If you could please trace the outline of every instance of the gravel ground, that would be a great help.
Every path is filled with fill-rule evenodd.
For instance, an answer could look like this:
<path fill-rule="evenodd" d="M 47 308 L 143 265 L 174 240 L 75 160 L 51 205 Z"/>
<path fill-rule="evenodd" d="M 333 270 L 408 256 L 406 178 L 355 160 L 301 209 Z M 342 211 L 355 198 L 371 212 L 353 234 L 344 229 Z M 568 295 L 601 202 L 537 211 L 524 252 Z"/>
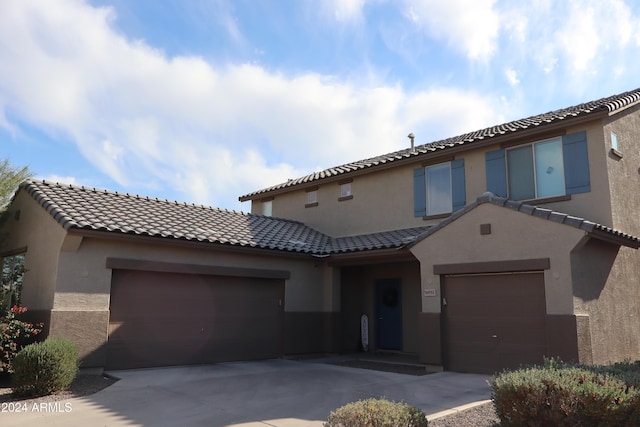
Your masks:
<path fill-rule="evenodd" d="M 429 427 L 499 427 L 500 425 L 499 420 L 494 411 L 493 403 L 486 403 L 486 404 L 450 415 L 448 416 L 429 421 Z"/>
<path fill-rule="evenodd" d="M 13 396 L 8 377 L 0 377 L 0 402 L 23 401 L 28 403 L 33 402 L 47 402 L 63 400 L 71 398 L 89 395 L 97 392 L 115 383 L 117 379 L 111 377 L 100 375 L 79 374 L 74 380 L 68 390 L 58 393 L 50 395 L 27 399 Z"/>

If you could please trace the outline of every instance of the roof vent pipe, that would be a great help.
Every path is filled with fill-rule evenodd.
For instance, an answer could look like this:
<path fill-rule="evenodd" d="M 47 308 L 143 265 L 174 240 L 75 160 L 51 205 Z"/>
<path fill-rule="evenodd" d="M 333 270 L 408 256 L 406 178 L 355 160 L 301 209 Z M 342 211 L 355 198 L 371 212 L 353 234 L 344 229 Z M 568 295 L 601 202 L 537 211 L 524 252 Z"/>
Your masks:
<path fill-rule="evenodd" d="M 414 141 L 415 137 L 413 133 L 410 133 L 408 136 L 411 142 L 411 153 L 415 153 L 415 146 Z"/>

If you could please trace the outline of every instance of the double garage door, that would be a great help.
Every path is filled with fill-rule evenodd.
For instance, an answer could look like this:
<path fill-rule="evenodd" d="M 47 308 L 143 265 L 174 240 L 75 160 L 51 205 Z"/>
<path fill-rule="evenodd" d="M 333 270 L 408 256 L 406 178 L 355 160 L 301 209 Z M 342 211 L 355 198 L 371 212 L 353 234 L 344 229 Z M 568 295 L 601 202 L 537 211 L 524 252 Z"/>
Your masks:
<path fill-rule="evenodd" d="M 505 368 L 515 368 L 524 365 L 541 363 L 547 350 L 546 325 L 546 306 L 544 286 L 544 277 L 542 272 L 525 273 L 452 275 L 444 277 L 443 296 L 443 338 L 445 369 L 462 372 L 493 373 Z"/>
<path fill-rule="evenodd" d="M 110 309 L 109 335 L 107 347 L 107 369 L 118 369 L 208 363 L 238 360 L 253 360 L 281 357 L 283 352 L 283 314 L 284 280 L 125 270 L 113 270 Z"/>

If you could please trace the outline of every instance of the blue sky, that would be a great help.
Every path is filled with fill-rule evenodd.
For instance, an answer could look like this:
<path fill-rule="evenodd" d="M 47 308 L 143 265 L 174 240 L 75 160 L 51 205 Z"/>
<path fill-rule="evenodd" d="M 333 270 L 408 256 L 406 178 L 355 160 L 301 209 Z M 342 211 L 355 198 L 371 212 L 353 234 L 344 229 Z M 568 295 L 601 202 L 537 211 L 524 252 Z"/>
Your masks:
<path fill-rule="evenodd" d="M 240 195 L 322 169 L 407 147 L 410 131 L 421 144 L 640 87 L 640 4 L 632 0 L 533 0 L 529 1 L 463 0 L 219 0 L 95 0 L 0 0 L 0 155 L 18 166 L 27 165 L 41 179 L 248 211 L 250 205 L 237 202 Z"/>

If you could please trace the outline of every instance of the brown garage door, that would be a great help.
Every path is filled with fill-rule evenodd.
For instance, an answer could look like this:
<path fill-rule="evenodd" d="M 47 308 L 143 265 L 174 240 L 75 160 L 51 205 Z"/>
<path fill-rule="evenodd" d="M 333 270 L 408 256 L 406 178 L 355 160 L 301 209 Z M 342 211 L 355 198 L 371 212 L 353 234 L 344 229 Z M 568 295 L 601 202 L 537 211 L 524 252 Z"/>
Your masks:
<path fill-rule="evenodd" d="M 443 337 L 445 364 L 446 369 L 460 372 L 493 373 L 505 368 L 516 368 L 524 364 L 542 363 L 547 347 L 545 322 L 546 310 L 543 272 L 525 273 L 445 276 L 443 288 Z"/>
<path fill-rule="evenodd" d="M 107 369 L 114 369 L 206 363 L 225 361 L 274 358 L 282 356 L 282 308 L 284 288 L 284 280 L 230 277 L 123 270 L 113 270 L 110 309 L 109 336 L 107 348 Z"/>

